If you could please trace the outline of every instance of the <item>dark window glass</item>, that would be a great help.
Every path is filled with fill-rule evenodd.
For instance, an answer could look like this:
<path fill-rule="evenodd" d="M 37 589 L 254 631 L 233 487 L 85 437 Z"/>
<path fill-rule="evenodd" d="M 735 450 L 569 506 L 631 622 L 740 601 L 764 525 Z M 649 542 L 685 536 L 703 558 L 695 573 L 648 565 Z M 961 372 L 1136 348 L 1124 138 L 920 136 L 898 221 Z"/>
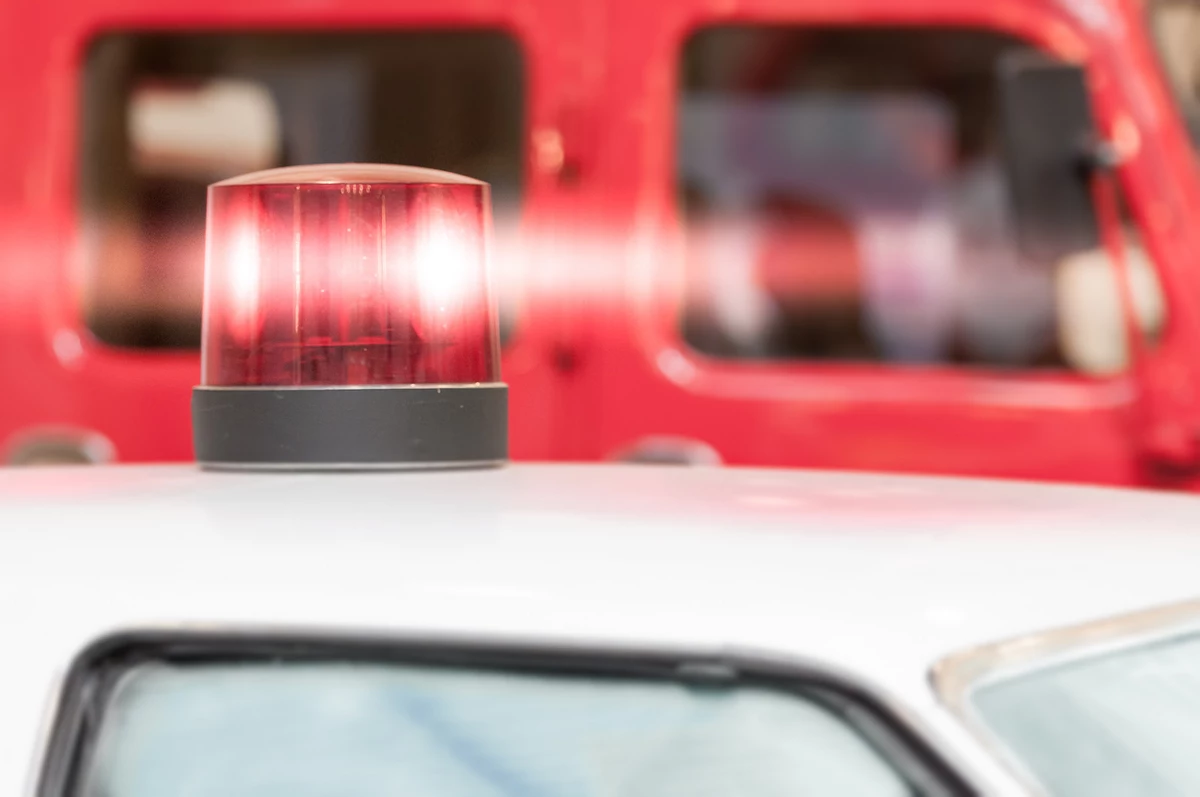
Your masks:
<path fill-rule="evenodd" d="M 98 338 L 110 344 L 137 347 L 198 347 L 202 285 L 205 190 L 208 183 L 244 172 L 285 165 L 336 162 L 380 162 L 427 166 L 466 174 L 492 183 L 496 217 L 498 288 L 506 307 L 510 282 L 503 271 L 515 239 L 523 163 L 524 67 L 518 43 L 502 32 L 415 30 L 365 33 L 115 33 L 98 38 L 88 51 L 84 73 L 80 196 L 85 258 L 84 305 L 87 324 Z"/>
<path fill-rule="evenodd" d="M 1123 336 L 1113 269 L 1104 251 L 1083 252 L 1063 263 L 1032 263 L 1018 253 L 1000 150 L 996 76 L 1000 58 L 1029 45 L 1000 33 L 947 28 L 877 28 L 725 27 L 702 30 L 687 42 L 683 54 L 677 126 L 677 176 L 687 255 L 682 332 L 690 346 L 708 355 L 737 359 L 877 361 L 957 364 L 1015 368 L 1066 367 L 1100 371 L 1124 368 Z M 1079 362 L 1072 347 L 1078 325 L 1104 326 L 1103 352 Z M 1097 318 L 1064 317 L 1063 304 Z M 1092 290 L 1106 301 L 1071 301 Z"/>

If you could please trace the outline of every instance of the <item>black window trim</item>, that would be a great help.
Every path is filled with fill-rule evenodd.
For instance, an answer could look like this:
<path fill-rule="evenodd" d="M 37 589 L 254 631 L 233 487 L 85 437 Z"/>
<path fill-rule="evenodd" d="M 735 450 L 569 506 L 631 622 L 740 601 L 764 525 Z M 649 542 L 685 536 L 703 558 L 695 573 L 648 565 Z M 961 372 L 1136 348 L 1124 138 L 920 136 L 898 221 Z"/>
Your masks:
<path fill-rule="evenodd" d="M 131 667 L 151 661 L 206 663 L 245 661 L 358 661 L 557 675 L 585 674 L 597 677 L 691 683 L 700 686 L 754 686 L 788 693 L 831 712 L 869 744 L 905 781 L 913 795 L 973 797 L 981 792 L 921 733 L 892 708 L 889 702 L 853 678 L 812 664 L 770 656 L 730 651 L 709 653 L 430 637 L 235 630 L 231 631 L 137 631 L 109 634 L 86 647 L 71 663 L 59 693 L 34 792 L 35 797 L 71 797 L 78 793 L 80 772 L 103 716 L 104 706 L 117 680 Z"/>

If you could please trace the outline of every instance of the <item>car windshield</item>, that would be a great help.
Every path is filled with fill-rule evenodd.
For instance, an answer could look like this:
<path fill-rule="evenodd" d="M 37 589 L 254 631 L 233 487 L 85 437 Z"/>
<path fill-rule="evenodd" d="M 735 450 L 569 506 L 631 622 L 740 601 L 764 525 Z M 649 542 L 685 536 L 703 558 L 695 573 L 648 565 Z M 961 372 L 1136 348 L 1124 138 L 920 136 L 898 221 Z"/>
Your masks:
<path fill-rule="evenodd" d="M 972 696 L 972 704 L 979 717 L 1001 740 L 1011 755 L 1053 795 L 1065 797 L 1138 794 L 1142 796 L 1200 794 L 1200 635 L 1190 635 L 1078 659 L 981 686 Z"/>
<path fill-rule="evenodd" d="M 291 663 L 145 664 L 124 672 L 108 694 L 77 792 L 87 797 L 161 797 L 170 793 L 197 797 L 264 797 L 437 795 L 441 797 L 643 795 L 659 797 L 728 794 L 789 797 L 802 794 L 898 796 L 917 793 L 870 741 L 832 706 L 798 693 L 755 687 L 693 687 L 679 682 L 412 666 L 298 661 Z"/>

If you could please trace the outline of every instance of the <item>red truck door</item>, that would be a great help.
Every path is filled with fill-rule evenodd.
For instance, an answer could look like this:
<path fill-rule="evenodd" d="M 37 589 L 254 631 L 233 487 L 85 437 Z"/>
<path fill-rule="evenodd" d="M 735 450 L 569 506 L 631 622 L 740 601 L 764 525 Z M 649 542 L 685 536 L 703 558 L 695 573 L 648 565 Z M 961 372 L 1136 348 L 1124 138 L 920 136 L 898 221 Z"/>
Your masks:
<path fill-rule="evenodd" d="M 44 3 L 4 3 L 6 24 L 0 26 L 1 109 L 0 184 L 0 369 L 6 380 L 0 399 L 0 456 L 63 431 L 98 432 L 121 461 L 186 459 L 191 457 L 189 394 L 197 379 L 205 184 L 218 177 L 260 167 L 317 161 L 400 161 L 470 173 L 493 182 L 506 338 L 504 372 L 513 389 L 514 456 L 551 457 L 556 437 L 551 370 L 542 367 L 542 345 L 556 319 L 524 306 L 522 282 L 533 278 L 529 229 L 553 223 L 565 160 L 561 127 L 594 89 L 598 46 L 580 3 L 545 0 L 448 3 L 438 0 L 346 0 L 333 4 L 297 4 L 288 0 L 171 2 L 50 0 Z"/>
<path fill-rule="evenodd" d="M 1074 59 L 1094 56 L 1079 19 L 1039 3 L 877 2 L 826 4 L 752 0 L 725 11 L 689 0 L 615 1 L 605 106 L 622 109 L 603 119 L 596 214 L 627 247 L 615 247 L 609 262 L 628 284 L 626 303 L 592 301 L 585 330 L 604 329 L 610 343 L 582 362 L 576 384 L 603 411 L 579 422 L 572 440 L 577 457 L 611 457 L 664 436 L 707 443 L 725 462 L 909 471 L 1113 483 L 1145 482 L 1137 452 L 1137 386 L 1124 351 L 1114 276 L 1104 252 L 1089 250 L 1060 263 L 1030 263 L 1014 250 L 998 147 L 993 81 L 997 62 L 1007 52 L 1033 46 Z M 1162 334 L 1167 309 L 1153 257 L 1132 239 L 1139 270 L 1139 306 L 1151 335 Z M 1138 180 L 1155 173 L 1142 154 L 1124 168 Z"/>

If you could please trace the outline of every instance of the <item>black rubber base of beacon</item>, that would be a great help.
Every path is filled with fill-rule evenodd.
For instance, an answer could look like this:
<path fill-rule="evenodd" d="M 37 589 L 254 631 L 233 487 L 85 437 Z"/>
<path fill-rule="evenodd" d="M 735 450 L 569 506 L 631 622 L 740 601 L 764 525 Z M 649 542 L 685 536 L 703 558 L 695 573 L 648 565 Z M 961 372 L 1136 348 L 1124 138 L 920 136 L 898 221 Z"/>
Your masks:
<path fill-rule="evenodd" d="M 502 464 L 508 458 L 507 388 L 503 383 L 465 386 L 402 386 L 331 388 L 194 388 L 192 403 L 195 454 L 200 466 L 213 469 L 268 470 L 341 470 L 482 467 Z"/>

